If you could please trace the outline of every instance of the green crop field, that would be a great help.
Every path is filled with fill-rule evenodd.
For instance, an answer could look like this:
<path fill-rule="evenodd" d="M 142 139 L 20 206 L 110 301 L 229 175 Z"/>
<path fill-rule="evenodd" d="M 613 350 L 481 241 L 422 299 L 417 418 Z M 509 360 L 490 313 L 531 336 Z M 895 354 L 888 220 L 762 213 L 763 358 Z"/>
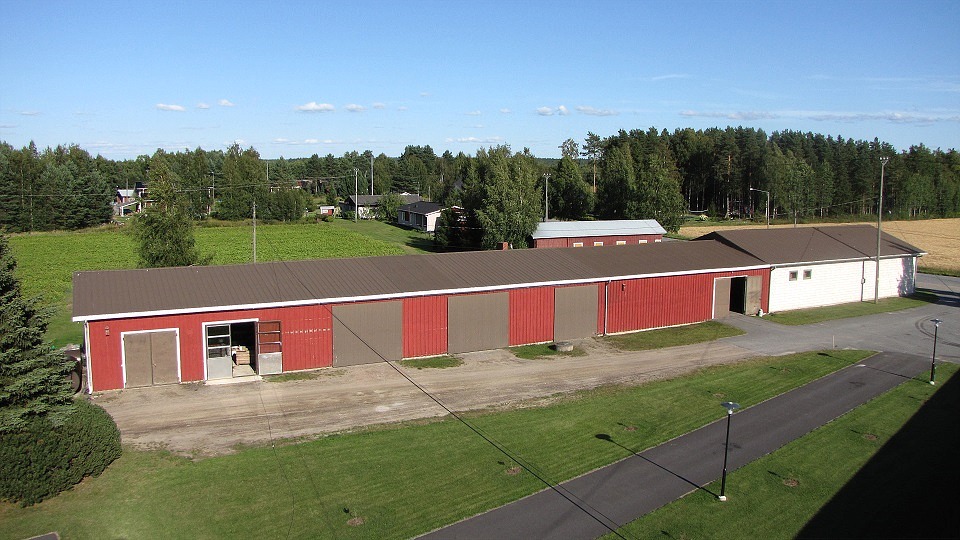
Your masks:
<path fill-rule="evenodd" d="M 10 244 L 18 262 L 17 274 L 28 296 L 42 296 L 43 302 L 54 309 L 47 337 L 57 346 L 81 342 L 82 330 L 79 324 L 70 321 L 72 309 L 72 275 L 74 271 L 136 268 L 138 258 L 136 243 L 125 227 L 110 227 L 74 232 L 57 232 L 11 235 Z M 268 261 L 342 257 L 355 257 L 402 254 L 408 251 L 407 246 L 396 241 L 379 240 L 371 234 L 350 230 L 337 221 L 331 223 L 258 225 L 257 230 L 257 261 Z M 252 226 L 232 225 L 220 227 L 200 227 L 195 229 L 196 242 L 201 253 L 213 255 L 213 264 L 236 264 L 252 262 Z"/>

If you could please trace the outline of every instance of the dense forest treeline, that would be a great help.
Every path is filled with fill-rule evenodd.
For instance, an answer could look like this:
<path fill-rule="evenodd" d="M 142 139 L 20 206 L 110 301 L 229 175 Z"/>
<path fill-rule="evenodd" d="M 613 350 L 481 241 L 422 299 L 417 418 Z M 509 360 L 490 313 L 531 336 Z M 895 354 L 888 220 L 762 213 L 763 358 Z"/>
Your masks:
<path fill-rule="evenodd" d="M 730 127 L 723 129 L 659 131 L 655 129 L 623 131 L 604 138 L 590 132 L 582 143 L 569 139 L 561 144 L 562 159 L 539 159 L 526 149 L 514 153 L 507 145 L 480 149 L 476 155 L 437 153 L 429 146 L 407 146 L 401 156 L 374 155 L 370 151 L 292 159 L 263 160 L 255 149 L 235 145 L 225 150 L 163 151 L 119 162 L 93 155 L 74 145 L 39 150 L 32 144 L 19 150 L 0 141 L 0 227 L 12 232 L 82 228 L 110 221 L 115 191 L 156 182 L 158 174 L 168 175 L 189 215 L 230 220 L 250 218 L 255 200 L 258 219 L 297 220 L 313 203 L 312 194 L 331 204 L 352 194 L 408 192 L 460 209 L 446 215 L 439 240 L 450 244 L 493 246 L 500 242 L 522 243 L 544 214 L 544 182 L 548 183 L 549 217 L 556 219 L 658 218 L 668 230 L 675 230 L 688 213 L 717 217 L 763 217 L 767 194 L 774 217 L 802 218 L 876 214 L 882 158 L 889 158 L 884 167 L 884 210 L 897 217 L 943 217 L 960 213 L 960 157 L 956 150 L 933 150 L 921 144 L 899 152 L 887 143 L 788 131 L 767 133 L 753 128 Z"/>

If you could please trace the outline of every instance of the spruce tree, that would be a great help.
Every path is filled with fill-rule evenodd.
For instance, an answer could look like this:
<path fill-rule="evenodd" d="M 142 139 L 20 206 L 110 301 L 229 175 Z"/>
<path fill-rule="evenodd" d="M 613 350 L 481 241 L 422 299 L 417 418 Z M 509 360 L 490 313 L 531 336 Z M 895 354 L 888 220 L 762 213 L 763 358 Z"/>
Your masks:
<path fill-rule="evenodd" d="M 55 350 L 44 339 L 48 321 L 48 311 L 40 307 L 37 300 L 24 298 L 19 280 L 15 276 L 16 262 L 5 236 L 0 235 L 0 432 L 20 430 L 32 417 L 47 416 L 56 424 L 62 422 L 71 411 L 72 395 L 67 376 L 72 366 Z"/>

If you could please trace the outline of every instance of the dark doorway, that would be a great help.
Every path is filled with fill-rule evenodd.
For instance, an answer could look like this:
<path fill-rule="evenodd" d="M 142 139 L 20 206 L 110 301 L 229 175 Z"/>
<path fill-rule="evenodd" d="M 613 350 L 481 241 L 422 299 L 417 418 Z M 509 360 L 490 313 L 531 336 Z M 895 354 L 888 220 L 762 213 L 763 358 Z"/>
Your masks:
<path fill-rule="evenodd" d="M 736 277 L 731 278 L 730 295 L 730 311 L 742 314 L 745 314 L 746 302 L 746 293 L 747 277 Z"/>

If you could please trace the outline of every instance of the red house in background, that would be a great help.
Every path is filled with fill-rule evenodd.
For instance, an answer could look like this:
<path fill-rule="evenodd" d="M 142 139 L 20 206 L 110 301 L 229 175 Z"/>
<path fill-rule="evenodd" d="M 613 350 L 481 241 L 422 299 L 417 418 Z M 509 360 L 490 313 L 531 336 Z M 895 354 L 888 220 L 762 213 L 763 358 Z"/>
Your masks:
<path fill-rule="evenodd" d="M 633 245 L 656 242 L 661 242 L 666 230 L 655 220 L 610 220 L 606 221 L 561 221 L 540 223 L 537 229 L 532 235 L 534 248 L 555 247 L 584 247 L 624 245 Z"/>

